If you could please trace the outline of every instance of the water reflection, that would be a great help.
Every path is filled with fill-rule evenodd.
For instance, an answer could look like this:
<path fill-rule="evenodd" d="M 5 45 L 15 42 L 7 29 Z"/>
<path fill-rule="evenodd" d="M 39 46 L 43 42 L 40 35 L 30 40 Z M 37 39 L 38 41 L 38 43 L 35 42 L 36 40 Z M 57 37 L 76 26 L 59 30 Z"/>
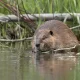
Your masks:
<path fill-rule="evenodd" d="M 30 51 L 26 50 L 25 50 L 21 48 L 20 49 L 18 48 L 13 49 L 9 48 L 0 48 L 0 80 L 80 80 L 80 59 L 79 55 L 78 57 L 65 54 L 55 54 L 55 55 L 50 53 L 48 54 L 49 53 L 45 54 L 41 54 L 39 59 L 37 61 L 36 59 L 36 55 L 30 52 L 32 51 L 28 50 Z"/>
<path fill-rule="evenodd" d="M 76 57 L 74 56 L 69 55 L 71 56 L 63 54 L 54 54 L 56 55 L 52 54 L 42 54 L 41 56 L 40 54 L 40 59 L 36 61 L 36 68 L 38 72 L 39 70 L 39 74 L 44 77 L 45 80 L 74 80 L 74 71 L 76 64 Z"/>
<path fill-rule="evenodd" d="M 12 51 L 10 48 L 0 48 L 0 80 L 18 80 L 21 78 L 17 76 L 19 76 L 19 65 L 20 67 L 19 62 L 19 57 L 20 59 L 19 54 L 15 54 L 17 53 L 14 48 Z"/>

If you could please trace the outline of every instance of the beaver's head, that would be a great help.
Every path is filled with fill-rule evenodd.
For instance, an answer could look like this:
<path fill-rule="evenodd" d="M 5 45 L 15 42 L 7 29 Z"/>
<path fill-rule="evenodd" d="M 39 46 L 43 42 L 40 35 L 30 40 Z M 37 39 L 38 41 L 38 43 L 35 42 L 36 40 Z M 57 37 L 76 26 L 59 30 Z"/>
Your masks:
<path fill-rule="evenodd" d="M 34 35 L 34 39 L 33 43 L 34 41 L 33 46 L 33 51 L 36 51 L 34 52 L 39 51 L 47 51 L 52 49 L 56 49 L 57 45 L 57 41 L 56 38 L 57 40 L 56 36 L 53 31 L 49 30 L 44 30 L 46 31 L 42 30 L 39 30 L 35 36 Z"/>

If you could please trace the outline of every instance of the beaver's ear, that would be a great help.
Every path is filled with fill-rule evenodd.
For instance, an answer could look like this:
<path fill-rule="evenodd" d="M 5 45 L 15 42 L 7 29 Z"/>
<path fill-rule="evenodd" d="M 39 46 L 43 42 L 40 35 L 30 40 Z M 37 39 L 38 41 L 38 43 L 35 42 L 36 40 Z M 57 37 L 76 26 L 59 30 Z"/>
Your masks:
<path fill-rule="evenodd" d="M 48 32 L 51 34 L 49 35 L 53 35 L 52 36 L 54 35 L 53 32 L 53 31 Z"/>

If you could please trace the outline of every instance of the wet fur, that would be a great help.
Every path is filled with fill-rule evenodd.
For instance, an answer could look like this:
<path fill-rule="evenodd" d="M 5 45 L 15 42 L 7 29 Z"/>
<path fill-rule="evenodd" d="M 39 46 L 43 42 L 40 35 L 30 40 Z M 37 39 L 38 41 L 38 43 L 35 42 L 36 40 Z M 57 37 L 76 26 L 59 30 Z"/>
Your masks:
<path fill-rule="evenodd" d="M 42 51 L 46 51 L 52 49 L 54 50 L 55 49 L 65 48 L 72 47 L 78 44 L 78 41 L 76 37 L 72 31 L 71 31 L 67 25 L 60 21 L 56 20 L 49 20 L 51 21 L 47 21 L 38 28 L 35 33 L 32 41 L 32 48 L 33 52 Z M 35 46 L 37 45 L 35 44 L 40 44 L 40 47 L 39 48 Z"/>

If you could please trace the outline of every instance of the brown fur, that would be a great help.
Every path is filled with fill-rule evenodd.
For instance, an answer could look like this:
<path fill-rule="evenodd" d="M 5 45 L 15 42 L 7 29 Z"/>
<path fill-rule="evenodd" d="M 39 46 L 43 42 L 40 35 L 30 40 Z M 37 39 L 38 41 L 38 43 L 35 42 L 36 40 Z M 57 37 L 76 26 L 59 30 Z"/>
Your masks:
<path fill-rule="evenodd" d="M 60 21 L 56 20 L 49 20 L 51 21 L 47 21 L 38 28 L 35 33 L 32 41 L 32 48 L 34 52 L 37 52 L 38 50 L 43 51 L 45 51 L 53 49 L 53 50 L 56 49 L 65 48 L 72 47 L 78 44 L 78 41 L 76 37 L 72 31 L 70 30 L 68 26 Z M 39 45 L 37 48 L 36 45 L 39 44 Z"/>

